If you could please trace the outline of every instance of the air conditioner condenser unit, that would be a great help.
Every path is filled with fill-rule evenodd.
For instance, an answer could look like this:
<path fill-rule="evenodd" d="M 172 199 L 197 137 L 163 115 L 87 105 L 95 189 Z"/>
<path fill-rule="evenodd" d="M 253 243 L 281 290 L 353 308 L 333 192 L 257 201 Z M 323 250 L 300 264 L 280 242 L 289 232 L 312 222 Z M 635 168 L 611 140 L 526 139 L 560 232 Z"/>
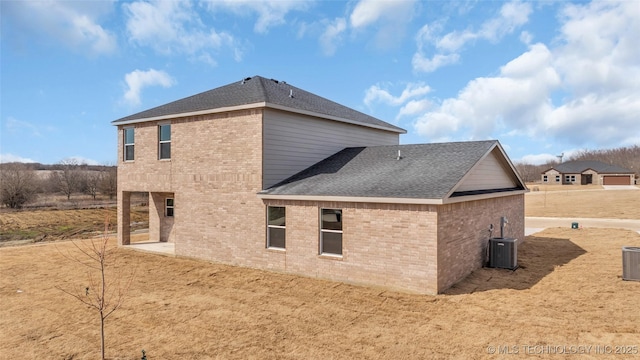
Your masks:
<path fill-rule="evenodd" d="M 489 261 L 489 266 L 495 268 L 504 268 L 514 270 L 518 267 L 517 262 L 517 248 L 518 240 L 513 238 L 491 238 L 489 245 L 490 258 Z"/>
<path fill-rule="evenodd" d="M 623 272 L 622 276 L 623 280 L 640 281 L 640 247 L 634 247 L 626 246 L 622 248 L 623 268 Z"/>

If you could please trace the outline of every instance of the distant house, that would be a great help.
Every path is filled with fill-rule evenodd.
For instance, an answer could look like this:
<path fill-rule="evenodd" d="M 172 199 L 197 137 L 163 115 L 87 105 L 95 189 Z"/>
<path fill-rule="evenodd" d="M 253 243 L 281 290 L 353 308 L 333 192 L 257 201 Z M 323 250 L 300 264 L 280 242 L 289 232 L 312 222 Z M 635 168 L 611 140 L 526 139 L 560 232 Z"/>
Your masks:
<path fill-rule="evenodd" d="M 405 130 L 285 83 L 256 76 L 126 117 L 113 122 L 118 128 L 118 244 L 127 245 L 130 241 L 130 197 L 133 192 L 147 192 L 150 196 L 149 232 L 151 240 L 174 242 L 177 255 L 255 268 L 272 270 L 346 282 L 372 285 L 421 293 L 439 293 L 484 264 L 490 225 L 498 225 L 503 215 L 510 221 L 505 235 L 524 239 L 524 194 L 527 190 L 498 140 L 433 144 L 399 145 L 399 136 Z"/>
<path fill-rule="evenodd" d="M 543 172 L 541 179 L 543 183 L 552 184 L 572 184 L 585 185 L 589 184 L 604 185 L 634 185 L 635 175 L 633 171 L 618 166 L 596 161 L 569 161 L 555 166 Z"/>

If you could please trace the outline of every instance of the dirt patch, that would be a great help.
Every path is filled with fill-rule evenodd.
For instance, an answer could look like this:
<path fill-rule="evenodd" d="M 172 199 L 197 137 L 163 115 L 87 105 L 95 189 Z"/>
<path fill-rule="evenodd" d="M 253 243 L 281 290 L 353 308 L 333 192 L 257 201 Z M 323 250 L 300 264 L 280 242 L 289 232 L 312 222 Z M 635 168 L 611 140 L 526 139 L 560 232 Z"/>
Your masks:
<path fill-rule="evenodd" d="M 525 195 L 525 216 L 544 217 L 566 217 L 591 218 L 636 219 L 640 219 L 640 191 L 636 190 L 619 190 L 615 191 L 599 190 L 575 191 L 561 191 L 540 192 L 530 192 Z"/>
<path fill-rule="evenodd" d="M 480 269 L 442 295 L 434 296 L 413 295 L 295 276 L 138 252 L 127 249 L 117 249 L 121 270 L 136 267 L 136 277 L 125 305 L 107 321 L 107 356 L 113 359 L 139 359 L 144 348 L 149 359 L 334 359 L 343 358 L 374 359 L 504 359 L 504 345 L 524 355 L 528 345 L 549 350 L 564 346 L 592 346 L 589 354 L 595 358 L 607 358 L 596 353 L 596 347 L 629 345 L 640 351 L 640 313 L 638 309 L 639 282 L 621 280 L 621 246 L 640 246 L 640 234 L 631 231 L 604 229 L 549 229 L 528 238 L 519 248 L 519 269 L 514 271 L 498 269 Z M 63 257 L 60 252 L 71 248 L 71 242 L 65 242 L 0 249 L 0 352 L 2 358 L 27 358 L 94 359 L 99 355 L 98 316 L 55 288 L 56 285 L 84 288 L 86 281 L 83 267 Z M 562 358 L 577 359 L 584 356 L 562 354 Z M 542 354 L 542 358 L 557 358 L 561 355 Z M 633 358 L 628 355 L 615 358 Z"/>

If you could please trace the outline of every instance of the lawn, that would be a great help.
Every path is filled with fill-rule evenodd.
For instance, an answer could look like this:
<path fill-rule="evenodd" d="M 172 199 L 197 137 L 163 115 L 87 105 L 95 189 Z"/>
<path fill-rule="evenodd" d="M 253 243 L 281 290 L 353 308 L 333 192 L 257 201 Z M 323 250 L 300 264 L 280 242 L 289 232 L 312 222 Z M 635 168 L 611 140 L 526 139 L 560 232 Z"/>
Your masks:
<path fill-rule="evenodd" d="M 517 351 L 520 355 L 535 351 L 573 351 L 571 346 L 591 346 L 589 354 L 596 359 L 607 358 L 595 353 L 598 345 L 602 351 L 640 351 L 639 282 L 621 281 L 621 246 L 640 246 L 640 234 L 631 231 L 593 228 L 584 230 L 550 229 L 529 237 L 519 248 L 519 269 L 514 271 L 499 269 L 480 269 L 442 295 L 428 296 L 407 294 L 295 276 L 138 252 L 131 249 L 117 249 L 118 271 L 136 270 L 135 277 L 124 306 L 106 321 L 107 357 L 113 359 L 139 359 L 144 348 L 148 359 L 449 359 L 497 359 L 505 356 L 489 352 Z M 55 287 L 84 291 L 86 280 L 84 267 L 62 255 L 74 249 L 70 241 L 0 248 L 0 359 L 95 359 L 99 356 L 98 315 Z M 584 358 L 579 355 L 562 354 L 562 358 Z M 547 359 L 559 356 L 543 354 Z M 615 358 L 633 358 L 626 354 Z"/>
<path fill-rule="evenodd" d="M 590 189 L 586 191 L 582 190 L 575 190 L 576 186 L 564 186 L 565 191 L 558 188 L 547 191 L 543 190 L 530 192 L 525 195 L 525 216 L 544 217 L 566 217 L 589 218 L 640 219 L 640 190 L 614 190 Z"/>
<path fill-rule="evenodd" d="M 111 359 L 140 359 L 142 349 L 146 350 L 148 359 L 459 359 L 492 359 L 520 357 L 540 351 L 543 358 L 584 358 L 584 354 L 566 354 L 579 350 L 596 359 L 637 357 L 640 350 L 640 282 L 622 281 L 621 246 L 640 246 L 640 234 L 628 230 L 592 228 L 581 230 L 555 228 L 530 236 L 519 246 L 517 271 L 481 268 L 440 296 L 426 296 L 387 291 L 381 288 L 365 287 L 140 252 L 127 248 L 116 249 L 118 268 L 109 267 L 110 275 L 135 269 L 135 278 L 124 305 L 107 320 L 106 331 L 107 357 Z M 99 316 L 59 289 L 84 291 L 87 281 L 84 267 L 62 255 L 76 249 L 70 241 L 46 242 L 0 249 L 0 359 L 95 359 L 99 357 Z M 528 216 L 613 217 L 639 219 L 640 191 L 566 191 L 533 192 L 526 195 L 525 205 Z M 0 213 L 3 231 L 11 227 L 25 231 L 52 226 L 66 227 L 76 213 L 50 212 Z M 99 224 L 104 215 L 103 211 L 84 221 Z M 55 220 L 54 214 L 70 216 L 67 220 Z M 636 353 L 615 355 L 615 351 Z"/>

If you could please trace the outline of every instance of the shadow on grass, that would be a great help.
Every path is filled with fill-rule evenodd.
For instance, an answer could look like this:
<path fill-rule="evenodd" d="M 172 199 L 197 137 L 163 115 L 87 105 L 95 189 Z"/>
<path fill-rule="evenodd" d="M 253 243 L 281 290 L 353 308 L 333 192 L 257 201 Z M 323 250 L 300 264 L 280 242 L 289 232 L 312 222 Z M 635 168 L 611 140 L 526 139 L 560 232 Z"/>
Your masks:
<path fill-rule="evenodd" d="M 522 290 L 530 288 L 552 272 L 556 267 L 565 265 L 572 260 L 586 253 L 584 249 L 567 239 L 532 236 L 528 236 L 525 242 L 518 245 L 518 268 L 514 270 L 491 268 L 482 268 L 475 271 L 467 277 L 444 292 L 447 295 L 457 295 L 497 289 L 509 289 Z"/>

